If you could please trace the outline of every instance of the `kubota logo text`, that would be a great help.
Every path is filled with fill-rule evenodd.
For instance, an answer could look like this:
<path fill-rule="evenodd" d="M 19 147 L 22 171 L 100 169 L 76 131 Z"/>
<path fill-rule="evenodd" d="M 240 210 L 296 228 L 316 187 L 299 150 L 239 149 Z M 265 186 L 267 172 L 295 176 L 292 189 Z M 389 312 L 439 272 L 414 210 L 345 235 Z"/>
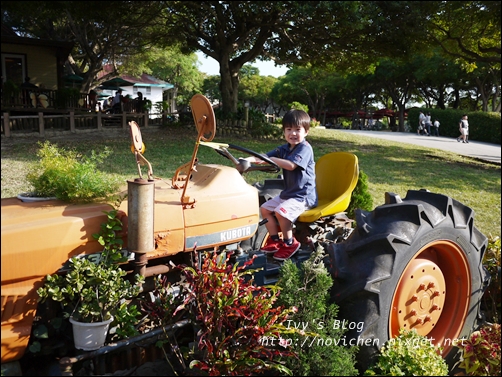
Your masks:
<path fill-rule="evenodd" d="M 223 242 L 248 236 L 251 236 L 251 227 L 247 226 L 245 227 L 239 228 L 226 231 L 220 233 L 220 241 Z"/>

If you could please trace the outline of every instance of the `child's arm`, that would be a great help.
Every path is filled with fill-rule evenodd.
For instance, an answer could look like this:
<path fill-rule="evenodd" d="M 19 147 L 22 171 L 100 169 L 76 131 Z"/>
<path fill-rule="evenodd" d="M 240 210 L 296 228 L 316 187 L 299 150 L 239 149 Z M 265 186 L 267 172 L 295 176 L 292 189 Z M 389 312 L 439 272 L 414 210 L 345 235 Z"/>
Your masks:
<path fill-rule="evenodd" d="M 276 157 L 269 157 L 269 159 L 276 163 L 280 168 L 288 170 L 294 170 L 297 166 L 296 164 L 288 160 Z M 267 162 L 253 156 L 252 156 L 244 158 L 244 159 L 252 163 L 261 164 L 266 164 Z"/>

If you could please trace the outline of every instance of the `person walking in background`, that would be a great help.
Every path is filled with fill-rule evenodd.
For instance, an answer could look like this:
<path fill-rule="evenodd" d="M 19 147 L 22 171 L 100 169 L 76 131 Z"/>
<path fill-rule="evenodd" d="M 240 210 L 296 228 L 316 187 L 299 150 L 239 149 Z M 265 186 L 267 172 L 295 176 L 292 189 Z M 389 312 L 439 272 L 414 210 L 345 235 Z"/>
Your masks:
<path fill-rule="evenodd" d="M 468 138 L 469 132 L 469 128 L 468 117 L 465 113 L 459 122 L 459 127 L 460 135 L 457 139 L 457 142 L 460 142 L 462 140 L 463 143 L 469 143 Z"/>
<path fill-rule="evenodd" d="M 419 119 L 419 123 L 417 129 L 417 135 L 421 135 L 424 130 L 425 124 L 425 116 L 423 112 L 421 111 L 420 110 Z"/>
<path fill-rule="evenodd" d="M 424 129 L 426 130 L 427 134 L 427 136 L 430 136 L 431 134 L 431 128 L 432 124 L 431 119 L 431 115 L 432 114 L 428 113 L 427 114 L 425 117 L 425 125 Z"/>
<path fill-rule="evenodd" d="M 437 137 L 439 137 L 439 129 L 440 123 L 438 119 L 436 118 L 433 124 L 434 128 L 434 132 Z"/>

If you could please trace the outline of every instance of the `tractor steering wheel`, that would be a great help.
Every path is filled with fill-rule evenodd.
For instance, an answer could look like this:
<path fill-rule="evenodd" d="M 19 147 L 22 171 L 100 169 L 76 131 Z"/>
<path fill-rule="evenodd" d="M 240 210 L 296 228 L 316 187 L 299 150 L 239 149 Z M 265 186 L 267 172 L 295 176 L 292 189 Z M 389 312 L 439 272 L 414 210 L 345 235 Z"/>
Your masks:
<path fill-rule="evenodd" d="M 241 158 L 236 159 L 227 148 L 223 148 L 215 149 L 216 152 L 227 158 L 233 162 L 237 170 L 242 174 L 247 172 L 256 171 L 262 171 L 276 173 L 280 171 L 280 167 L 267 156 L 240 146 L 228 144 L 228 148 L 243 152 L 262 160 L 268 164 L 262 165 L 254 164 L 248 161 Z"/>

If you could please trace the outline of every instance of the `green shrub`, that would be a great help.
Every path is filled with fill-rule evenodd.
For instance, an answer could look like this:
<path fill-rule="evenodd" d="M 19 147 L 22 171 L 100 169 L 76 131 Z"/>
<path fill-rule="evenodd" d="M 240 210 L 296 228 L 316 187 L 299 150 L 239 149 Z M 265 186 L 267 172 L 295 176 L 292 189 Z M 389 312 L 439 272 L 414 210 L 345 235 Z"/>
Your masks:
<path fill-rule="evenodd" d="M 368 186 L 368 177 L 361 169 L 359 172 L 359 178 L 356 187 L 352 193 L 351 200 L 349 206 L 347 210 L 347 216 L 352 219 L 355 219 L 355 209 L 360 209 L 370 211 L 373 209 L 373 198 L 369 191 Z"/>
<path fill-rule="evenodd" d="M 263 137 L 280 138 L 283 134 L 282 127 L 277 127 L 277 125 L 265 122 L 253 122 L 252 126 L 248 130 L 248 131 L 252 137 Z"/>
<path fill-rule="evenodd" d="M 437 353 L 436 349 L 429 339 L 420 335 L 414 330 L 408 331 L 401 328 L 399 336 L 388 341 L 382 346 L 377 362 L 365 371 L 364 375 L 371 376 L 379 375 L 390 376 L 448 376 L 448 367 L 444 359 Z"/>
<path fill-rule="evenodd" d="M 27 180 L 33 186 L 36 196 L 53 197 L 70 202 L 88 202 L 100 198 L 107 198 L 118 191 L 121 182 L 117 178 L 113 178 L 97 169 L 97 165 L 110 155 L 111 151 L 107 148 L 97 155 L 93 150 L 90 157 L 80 155 L 76 151 L 62 149 L 46 140 L 44 143 L 39 142 L 40 148 L 37 154 L 39 160 L 27 174 Z"/>
<path fill-rule="evenodd" d="M 302 110 L 308 113 L 309 111 L 308 105 L 306 105 L 296 101 L 295 101 L 290 104 L 289 105 L 290 109 Z"/>
<path fill-rule="evenodd" d="M 294 306 L 298 309 L 286 323 L 291 327 L 295 327 L 317 333 L 313 336 L 297 334 L 292 334 L 287 341 L 292 349 L 298 356 L 297 358 L 290 357 L 285 360 L 286 365 L 295 375 L 304 376 L 314 376 L 359 375 L 355 365 L 355 355 L 358 347 L 345 347 L 342 342 L 344 330 L 338 324 L 337 318 L 338 306 L 330 301 L 330 290 L 333 282 L 323 262 L 324 252 L 320 246 L 300 268 L 290 260 L 286 260 L 281 267 L 279 279 L 277 284 L 282 290 L 276 304 L 288 307 Z M 340 345 L 334 345 L 334 341 L 340 341 Z"/>

